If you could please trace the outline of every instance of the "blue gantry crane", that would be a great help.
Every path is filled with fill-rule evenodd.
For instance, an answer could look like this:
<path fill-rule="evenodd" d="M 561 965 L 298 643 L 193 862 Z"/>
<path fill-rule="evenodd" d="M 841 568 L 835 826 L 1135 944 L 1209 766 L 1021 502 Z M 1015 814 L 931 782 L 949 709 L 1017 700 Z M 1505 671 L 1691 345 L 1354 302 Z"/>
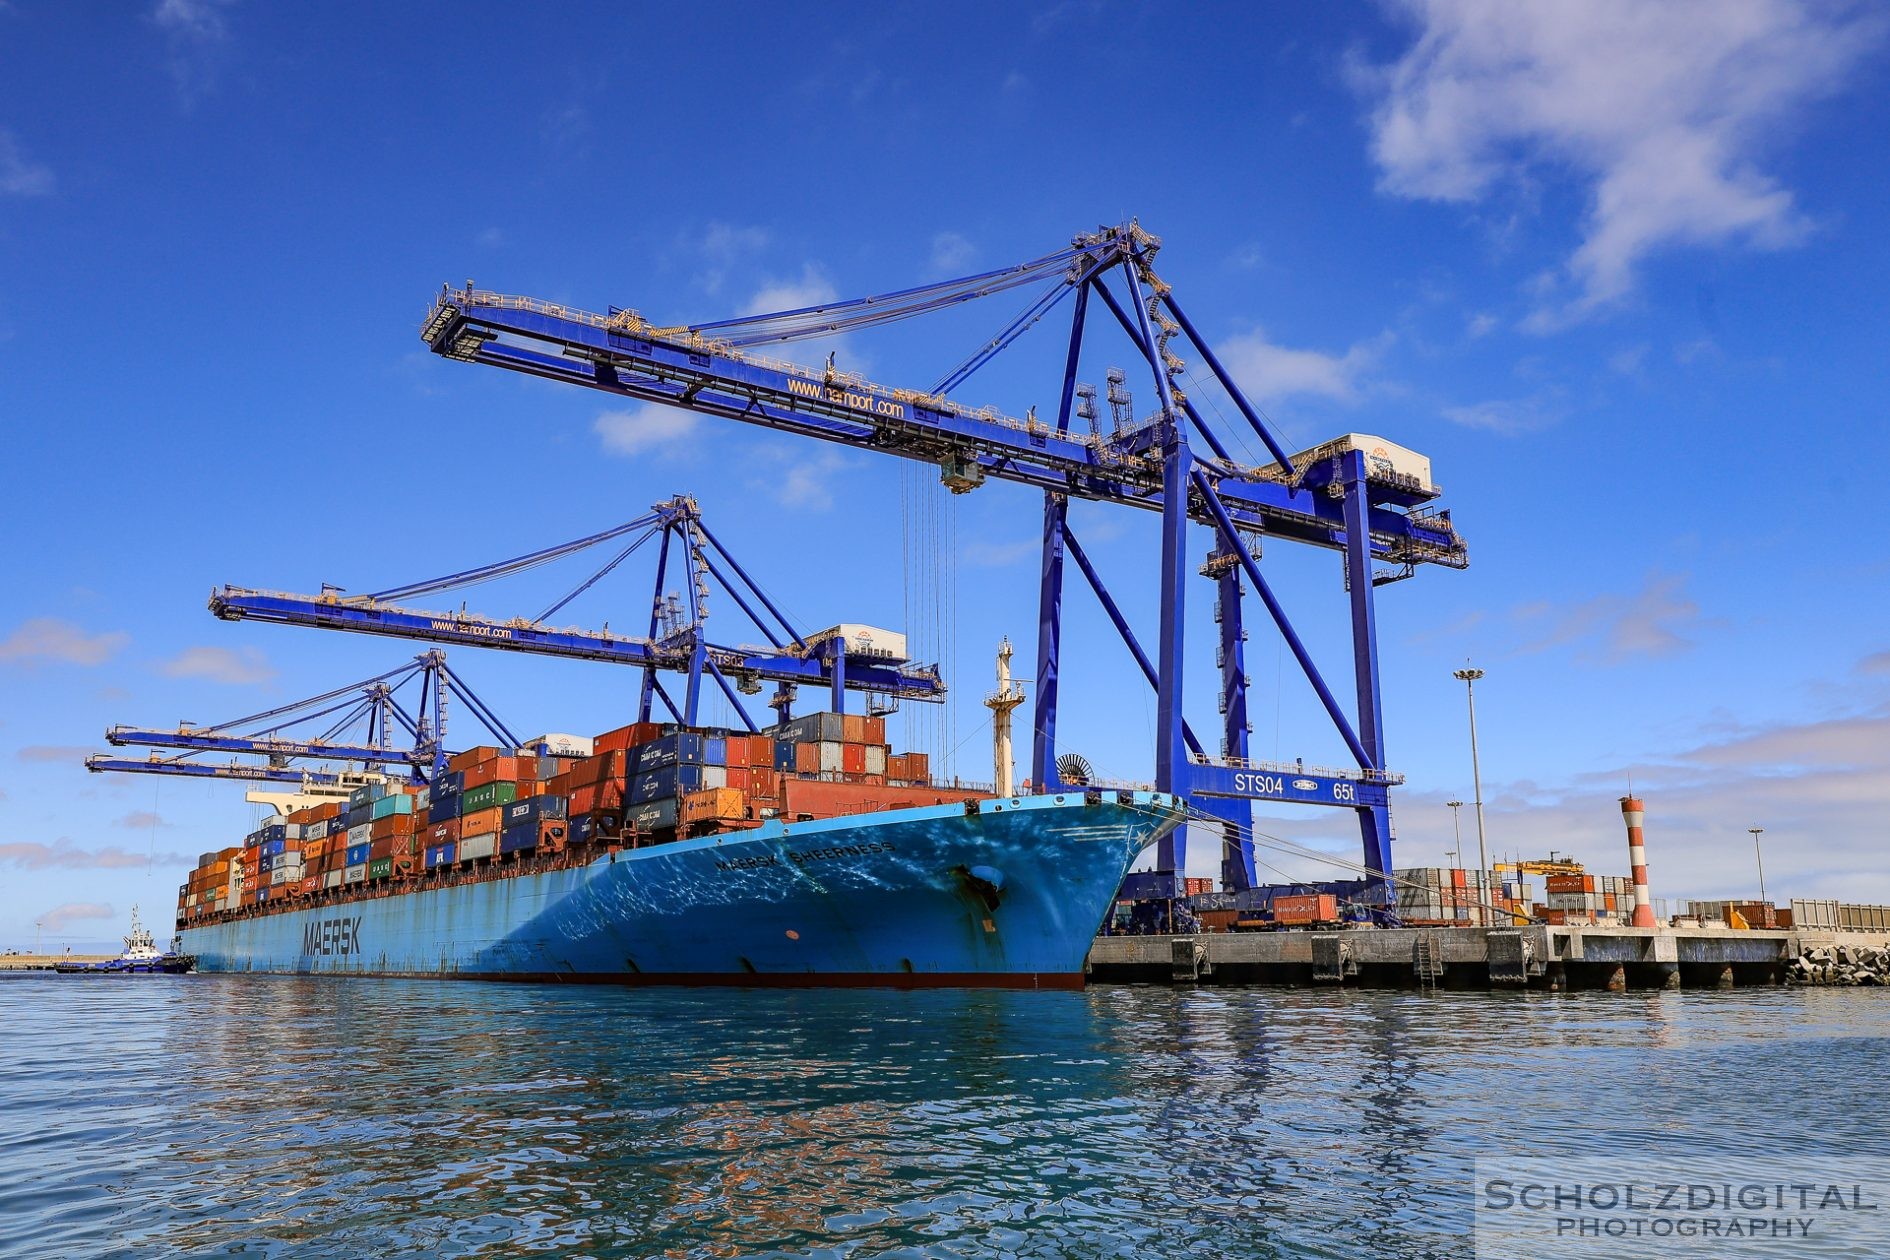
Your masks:
<path fill-rule="evenodd" d="M 1368 899 L 1382 900 L 1391 860 L 1390 789 L 1403 780 L 1388 768 L 1383 734 L 1374 591 L 1428 563 L 1462 569 L 1468 553 L 1430 481 L 1428 460 L 1378 439 L 1355 435 L 1290 455 L 1153 268 L 1161 241 L 1132 222 L 1074 237 L 1069 247 L 1016 266 L 857 299 L 710 323 L 660 326 L 623 307 L 600 313 L 473 288 L 441 289 L 423 324 L 422 339 L 437 354 L 937 465 L 946 487 L 964 493 L 993 478 L 1036 487 L 1044 493 L 1032 778 L 1046 787 L 1056 784 L 1056 716 L 1062 677 L 1062 603 L 1066 559 L 1073 560 L 1158 696 L 1155 783 L 1224 825 L 1223 882 L 1234 891 L 1254 886 L 1250 803 L 1260 801 L 1323 805 L 1354 811 L 1360 825 Z M 1026 308 L 929 390 L 890 388 L 846 372 L 765 358 L 754 347 L 855 331 L 1023 288 L 1034 289 Z M 1340 771 L 1255 762 L 1249 758 L 1244 599 L 1257 594 L 1356 764 Z M 1342 552 L 1351 626 L 1354 706 L 1349 714 L 1316 664 L 1262 570 L 1259 543 L 1268 538 Z M 1066 507 L 1072 498 L 1119 504 L 1161 514 L 1159 623 L 1152 653 L 1144 650 L 1070 526 Z M 1056 419 L 1016 418 L 958 402 L 950 395 L 1067 297 L 1074 300 Z M 1218 754 L 1210 754 L 1182 713 L 1189 522 L 1212 529 L 1215 543 L 1203 572 L 1215 583 L 1222 729 Z M 1078 366 L 1092 301 L 1099 301 L 1151 371 L 1159 405 L 1147 418 L 1113 405 L 1114 424 L 1103 429 L 1091 389 L 1079 387 Z M 1179 340 L 1191 346 L 1272 458 L 1262 467 L 1239 462 L 1182 386 L 1187 365 L 1172 346 Z M 1157 865 L 1171 882 L 1184 865 L 1185 832 L 1161 843 Z M 1111 373 L 1111 403 L 1128 403 L 1123 378 Z"/>
<path fill-rule="evenodd" d="M 457 699 L 503 747 L 518 747 L 518 739 L 447 663 L 444 652 L 435 648 L 383 673 L 291 704 L 209 725 L 184 724 L 171 729 L 116 725 L 106 730 L 106 741 L 116 747 L 139 746 L 156 750 L 144 760 L 100 754 L 87 758 L 86 767 L 93 772 L 128 772 L 334 788 L 359 778 L 344 771 L 296 766 L 291 762 L 318 761 L 404 771 L 414 782 L 426 782 L 443 770 L 449 755 L 445 740 L 450 696 Z M 411 713 L 402 702 L 399 692 L 415 683 L 419 693 Z M 190 759 L 201 753 L 230 754 L 231 761 L 213 763 Z M 239 756 L 260 756 L 262 764 L 235 760 Z"/>
<path fill-rule="evenodd" d="M 358 596 L 330 586 L 315 594 L 294 594 L 225 586 L 213 592 L 208 606 L 220 618 L 310 626 L 638 666 L 644 671 L 638 718 L 648 722 L 658 701 L 675 721 L 696 725 L 705 682 L 716 684 L 749 730 L 759 730 L 740 698 L 775 683 L 772 705 L 784 721 L 802 683 L 829 687 L 834 710 L 843 710 L 847 690 L 866 692 L 870 704 L 893 705 L 903 699 L 937 701 L 946 691 L 936 666 L 921 665 L 883 648 L 864 653 L 841 633 L 807 634 L 795 628 L 772 599 L 707 526 L 694 497 L 678 495 L 653 506 L 650 512 L 610 529 L 487 565 Z M 536 616 L 502 619 L 459 611 L 424 611 L 404 606 L 403 601 L 453 591 L 548 564 L 598 548 L 607 558 Z M 656 578 L 646 635 L 633 636 L 602 630 L 550 626 L 548 620 L 652 541 L 657 542 Z M 711 590 L 718 587 L 731 598 L 769 645 L 730 647 L 711 642 L 706 634 Z M 680 703 L 661 684 L 658 671 L 680 672 L 685 680 Z M 680 560 L 682 596 L 666 591 L 672 560 Z"/>

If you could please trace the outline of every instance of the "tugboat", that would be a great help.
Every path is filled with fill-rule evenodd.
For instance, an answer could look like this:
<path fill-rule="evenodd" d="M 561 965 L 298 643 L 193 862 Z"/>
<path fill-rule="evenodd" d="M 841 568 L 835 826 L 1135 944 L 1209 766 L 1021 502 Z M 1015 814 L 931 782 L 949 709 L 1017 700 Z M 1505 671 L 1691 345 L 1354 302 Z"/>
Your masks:
<path fill-rule="evenodd" d="M 142 925 L 138 908 L 135 904 L 132 910 L 131 932 L 124 938 L 125 950 L 118 958 L 93 962 L 58 963 L 53 970 L 61 974 L 180 974 L 191 971 L 196 961 L 192 956 L 158 950 L 152 933 Z"/>

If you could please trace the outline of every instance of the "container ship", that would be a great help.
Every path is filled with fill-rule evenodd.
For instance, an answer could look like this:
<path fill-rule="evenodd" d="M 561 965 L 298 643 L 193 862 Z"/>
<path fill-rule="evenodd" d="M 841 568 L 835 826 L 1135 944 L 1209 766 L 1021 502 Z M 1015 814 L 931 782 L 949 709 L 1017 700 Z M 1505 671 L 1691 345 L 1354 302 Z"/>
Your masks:
<path fill-rule="evenodd" d="M 996 797 L 988 790 L 933 783 L 926 755 L 891 753 L 882 718 L 819 712 L 755 733 L 640 722 L 590 738 L 545 735 L 522 749 L 476 748 L 453 756 L 429 785 L 369 782 L 347 798 L 288 811 L 231 847 L 203 855 L 178 897 L 179 946 L 203 971 L 644 983 L 1080 987 L 1088 949 L 1132 860 L 1183 821 L 1183 803 L 1165 793 L 1073 787 L 1057 793 Z"/>

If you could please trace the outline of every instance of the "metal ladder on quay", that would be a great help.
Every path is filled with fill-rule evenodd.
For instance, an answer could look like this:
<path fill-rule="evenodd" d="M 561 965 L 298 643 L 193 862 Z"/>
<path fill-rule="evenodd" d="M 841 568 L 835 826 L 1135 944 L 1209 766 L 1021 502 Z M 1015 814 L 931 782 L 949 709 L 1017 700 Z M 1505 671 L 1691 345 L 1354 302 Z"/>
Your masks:
<path fill-rule="evenodd" d="M 1417 933 L 1414 944 L 1413 967 L 1418 986 L 1422 991 L 1435 992 L 1440 988 L 1445 969 L 1445 963 L 1440 939 L 1435 931 L 1424 930 Z"/>

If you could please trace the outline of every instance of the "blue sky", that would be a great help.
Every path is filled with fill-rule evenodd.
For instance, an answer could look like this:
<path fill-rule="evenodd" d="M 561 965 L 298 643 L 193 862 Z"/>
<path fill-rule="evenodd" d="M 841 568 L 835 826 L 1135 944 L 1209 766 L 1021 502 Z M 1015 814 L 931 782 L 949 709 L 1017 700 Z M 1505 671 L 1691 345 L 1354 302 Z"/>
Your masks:
<path fill-rule="evenodd" d="M 1616 798 L 1630 779 L 1647 795 L 1656 892 L 1683 896 L 1754 891 L 1746 826 L 1765 825 L 1770 891 L 1890 902 L 1890 578 L 1871 501 L 1885 460 L 1885 22 L 1863 8 L 1760 2 L 1654 6 L 1205 6 L 1176 14 L 1121 4 L 898 6 L 458 9 L 163 3 L 82 6 L 0 3 L 0 382 L 13 487 L 0 503 L 10 561 L 0 638 L 0 946 L 28 944 L 38 917 L 61 942 L 110 937 L 139 899 L 161 922 L 190 857 L 244 832 L 255 814 L 236 787 L 88 776 L 78 764 L 108 723 L 222 720 L 376 673 L 415 651 L 398 642 L 214 621 L 202 604 L 214 584 L 370 589 L 464 567 L 613 524 L 682 489 L 804 623 L 909 621 L 919 581 L 956 591 L 949 630 L 914 624 L 958 686 L 950 716 L 913 722 L 912 740 L 953 745 L 963 774 L 989 777 L 982 697 L 999 635 L 1032 636 L 1038 498 L 1001 485 L 947 503 L 952 559 L 910 541 L 903 520 L 942 495 L 896 463 L 434 359 L 416 338 L 431 293 L 458 281 L 679 322 L 874 291 L 1047 253 L 1076 233 L 1135 215 L 1167 241 L 1157 269 L 1294 446 L 1356 429 L 1426 452 L 1472 551 L 1467 573 L 1429 571 L 1379 593 L 1390 762 L 1410 777 L 1397 811 L 1400 865 L 1439 862 L 1470 776 L 1459 664 L 1475 659 L 1492 849 L 1575 852 L 1603 871 L 1625 871 Z M 1063 741 L 1124 778 L 1147 773 L 1150 699 L 1084 594 L 1072 588 Z M 636 680 L 597 668 L 460 650 L 456 663 L 518 729 L 596 731 L 625 721 Z M 1011 312 L 1003 305 L 847 339 L 840 360 L 890 384 L 929 385 Z M 1255 754 L 1338 762 L 1342 750 L 1271 636 L 1253 632 Z M 1276 546 L 1265 561 L 1326 671 L 1349 679 L 1337 558 Z M 1075 518 L 1145 637 L 1153 637 L 1154 523 L 1085 505 Z M 1063 332 L 1046 324 L 960 392 L 1013 413 L 1054 404 Z M 1214 725 L 1208 591 L 1195 590 L 1190 711 Z M 630 623 L 646 605 L 645 576 L 573 604 L 572 621 Z M 1344 818 L 1278 816 L 1264 828 L 1351 856 Z M 512 615 L 536 592 L 492 586 L 472 607 Z M 1099 325 L 1084 378 L 1130 357 Z"/>

